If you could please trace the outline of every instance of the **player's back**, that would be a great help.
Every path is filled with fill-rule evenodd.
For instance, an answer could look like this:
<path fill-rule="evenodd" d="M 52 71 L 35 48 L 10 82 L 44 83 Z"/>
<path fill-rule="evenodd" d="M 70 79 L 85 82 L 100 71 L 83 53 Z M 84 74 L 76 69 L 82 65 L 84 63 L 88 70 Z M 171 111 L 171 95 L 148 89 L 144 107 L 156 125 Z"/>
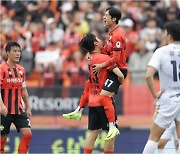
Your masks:
<path fill-rule="evenodd" d="M 91 53 L 91 58 L 90 62 L 89 71 L 90 76 L 89 78 L 90 82 L 89 95 L 89 106 L 101 106 L 100 102 L 99 101 L 100 92 L 101 92 L 103 85 L 107 77 L 108 73 L 108 69 L 105 69 L 107 68 L 101 70 L 98 75 L 93 73 L 93 69 L 92 68 L 94 64 L 99 64 L 104 62 L 109 59 L 111 58 L 107 55 L 102 54 L 98 53 L 93 53 L 92 55 Z"/>
<path fill-rule="evenodd" d="M 160 81 L 160 85 L 162 90 L 172 90 L 179 91 L 180 93 L 180 44 L 169 44 L 169 45 L 162 47 L 156 50 L 157 53 L 159 57 L 160 64 L 159 73 Z"/>

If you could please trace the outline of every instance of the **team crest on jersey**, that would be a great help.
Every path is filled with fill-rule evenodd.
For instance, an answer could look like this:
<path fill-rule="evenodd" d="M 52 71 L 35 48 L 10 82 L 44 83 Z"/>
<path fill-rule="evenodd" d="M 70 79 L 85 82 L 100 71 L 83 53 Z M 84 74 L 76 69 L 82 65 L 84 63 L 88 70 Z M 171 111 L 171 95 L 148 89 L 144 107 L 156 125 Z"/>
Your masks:
<path fill-rule="evenodd" d="M 116 43 L 116 47 L 119 48 L 120 48 L 121 44 L 120 41 L 117 41 Z"/>
<path fill-rule="evenodd" d="M 20 69 L 19 74 L 22 75 L 23 75 L 23 73 Z"/>
<path fill-rule="evenodd" d="M 4 130 L 4 126 L 2 125 L 0 125 L 0 131 L 3 131 Z"/>

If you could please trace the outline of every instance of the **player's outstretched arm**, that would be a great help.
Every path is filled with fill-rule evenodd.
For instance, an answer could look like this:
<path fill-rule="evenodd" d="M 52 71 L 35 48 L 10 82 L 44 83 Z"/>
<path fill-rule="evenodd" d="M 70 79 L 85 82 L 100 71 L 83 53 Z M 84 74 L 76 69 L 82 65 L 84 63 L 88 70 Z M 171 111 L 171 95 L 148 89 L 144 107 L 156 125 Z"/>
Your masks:
<path fill-rule="evenodd" d="M 113 57 L 106 61 L 106 62 L 99 64 L 95 64 L 93 67 L 94 74 L 95 73 L 100 72 L 102 69 L 113 65 L 118 62 L 118 61 L 120 58 L 120 52 L 115 51 L 117 52 L 113 51 Z"/>
<path fill-rule="evenodd" d="M 82 112 L 86 105 L 87 105 L 89 98 L 88 100 L 89 96 L 89 81 L 86 81 L 84 90 L 81 96 L 79 105 L 76 109 L 76 110 L 67 114 L 63 114 L 62 116 L 67 119 L 73 119 L 79 121 L 82 119 Z"/>

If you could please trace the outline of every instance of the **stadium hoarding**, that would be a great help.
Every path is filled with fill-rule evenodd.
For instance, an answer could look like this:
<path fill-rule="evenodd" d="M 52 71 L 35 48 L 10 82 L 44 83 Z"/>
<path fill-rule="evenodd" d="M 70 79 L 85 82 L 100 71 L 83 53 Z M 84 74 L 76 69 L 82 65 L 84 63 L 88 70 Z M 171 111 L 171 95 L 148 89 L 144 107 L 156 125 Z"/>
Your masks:
<path fill-rule="evenodd" d="M 81 87 L 72 87 L 68 88 L 58 87 L 45 87 L 41 88 L 28 88 L 29 95 L 29 99 L 32 112 L 33 115 L 57 115 L 70 112 L 76 109 L 77 105 L 78 107 L 79 100 L 83 91 L 83 88 Z M 122 92 L 121 88 L 116 96 L 114 97 L 117 114 L 122 114 Z M 87 114 L 88 112 L 87 108 L 86 107 L 83 113 L 83 114 Z"/>
<path fill-rule="evenodd" d="M 29 153 L 48 153 L 59 154 L 57 153 L 78 154 L 83 153 L 83 148 L 85 140 L 88 135 L 88 131 L 87 131 L 83 129 L 32 129 L 33 135 L 30 146 Z M 149 131 L 147 130 L 135 130 L 127 128 L 128 129 L 121 129 L 121 133 L 117 138 L 115 144 L 115 153 L 141 153 L 148 137 Z M 12 130 L 8 138 L 7 143 L 5 147 L 5 153 L 17 153 L 18 146 L 20 141 L 21 134 L 16 132 L 15 130 Z M 105 132 L 101 132 L 95 144 L 93 152 L 96 153 L 101 153 L 103 152 L 104 144 L 104 139 L 106 135 L 106 133 Z"/>

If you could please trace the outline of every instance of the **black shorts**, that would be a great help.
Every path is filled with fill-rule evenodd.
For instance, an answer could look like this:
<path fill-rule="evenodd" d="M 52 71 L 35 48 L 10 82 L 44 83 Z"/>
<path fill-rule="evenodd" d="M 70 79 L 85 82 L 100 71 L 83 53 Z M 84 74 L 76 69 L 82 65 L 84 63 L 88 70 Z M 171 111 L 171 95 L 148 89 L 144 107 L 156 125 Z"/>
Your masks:
<path fill-rule="evenodd" d="M 106 116 L 105 111 L 103 107 L 104 106 L 101 106 L 97 107 L 89 107 L 88 123 L 88 129 L 91 130 L 95 130 L 99 129 L 106 130 L 108 131 L 109 129 L 109 125 L 108 120 Z M 115 116 L 116 122 L 117 120 L 117 115 L 115 111 Z M 117 124 L 115 124 L 118 129 L 118 127 L 117 122 L 115 123 Z M 113 104 L 114 106 L 114 103 Z"/>
<path fill-rule="evenodd" d="M 12 122 L 15 126 L 18 133 L 19 132 L 21 128 L 30 128 L 30 121 L 28 117 L 27 116 L 26 112 L 22 112 L 22 113 L 18 115 L 16 114 L 12 115 L 14 114 L 8 114 L 6 117 L 2 115 L 1 116 L 0 126 L 1 134 L 9 134 L 11 124 Z"/>
<path fill-rule="evenodd" d="M 119 83 L 117 75 L 113 72 L 110 72 L 105 82 L 104 83 L 103 90 L 110 91 L 108 92 L 113 92 L 117 93 L 120 85 L 120 83 Z M 127 76 L 127 69 L 120 69 L 124 76 L 125 79 Z"/>

